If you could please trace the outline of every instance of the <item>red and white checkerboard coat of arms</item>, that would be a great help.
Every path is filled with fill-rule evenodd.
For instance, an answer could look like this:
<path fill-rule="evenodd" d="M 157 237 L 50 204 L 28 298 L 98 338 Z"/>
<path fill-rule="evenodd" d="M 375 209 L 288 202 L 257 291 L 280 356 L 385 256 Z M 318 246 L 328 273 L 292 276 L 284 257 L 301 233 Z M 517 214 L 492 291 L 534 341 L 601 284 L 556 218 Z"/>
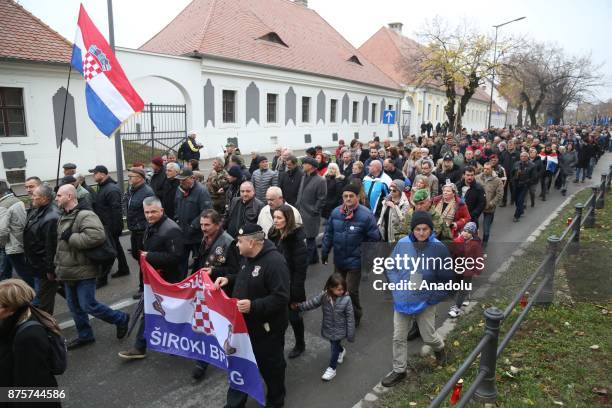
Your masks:
<path fill-rule="evenodd" d="M 205 297 L 204 290 L 198 290 L 193 300 L 194 304 L 194 313 L 192 319 L 192 329 L 194 332 L 203 333 L 206 335 L 214 335 L 214 328 L 209 316 L 209 310 L 205 303 Z M 198 282 L 201 283 L 200 279 L 198 277 Z"/>
<path fill-rule="evenodd" d="M 96 56 L 90 52 L 87 52 L 84 58 L 83 63 L 83 74 L 87 82 L 94 77 L 102 72 L 102 67 Z"/>

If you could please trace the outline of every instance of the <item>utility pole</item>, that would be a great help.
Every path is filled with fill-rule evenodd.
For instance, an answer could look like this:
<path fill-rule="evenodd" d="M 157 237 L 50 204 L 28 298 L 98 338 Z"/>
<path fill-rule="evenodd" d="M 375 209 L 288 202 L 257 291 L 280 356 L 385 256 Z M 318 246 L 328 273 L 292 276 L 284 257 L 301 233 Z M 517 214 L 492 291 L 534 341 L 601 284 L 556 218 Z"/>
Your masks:
<path fill-rule="evenodd" d="M 489 108 L 488 122 L 487 131 L 491 126 L 492 109 L 494 86 L 495 88 L 495 73 L 497 58 L 497 49 L 498 29 L 503 26 L 526 18 L 525 16 L 500 24 L 492 26 L 495 28 L 494 55 L 491 84 L 491 91 L 490 95 Z"/>

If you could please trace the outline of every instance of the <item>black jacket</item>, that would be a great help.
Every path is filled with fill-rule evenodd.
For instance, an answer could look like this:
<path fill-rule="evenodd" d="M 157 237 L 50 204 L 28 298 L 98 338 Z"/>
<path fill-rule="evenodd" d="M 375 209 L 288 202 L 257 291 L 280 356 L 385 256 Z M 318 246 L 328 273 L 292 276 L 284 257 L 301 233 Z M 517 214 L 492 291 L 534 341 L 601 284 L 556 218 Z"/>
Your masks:
<path fill-rule="evenodd" d="M 30 210 L 27 217 L 23 235 L 24 241 L 24 254 L 28 263 L 33 271 L 41 277 L 48 273 L 54 274 L 54 261 L 57 245 L 57 227 L 59 216 L 59 211 L 53 203 L 49 203 L 47 206 Z"/>
<path fill-rule="evenodd" d="M 97 214 L 105 228 L 113 236 L 118 236 L 121 234 L 123 227 L 122 200 L 121 192 L 117 183 L 110 177 L 100 184 L 99 182 L 97 195 L 93 206 L 95 214 Z"/>
<path fill-rule="evenodd" d="M 165 167 L 162 167 L 158 172 L 154 172 L 149 182 L 150 187 L 152 188 L 156 196 L 161 199 L 162 197 L 162 192 L 163 186 L 166 180 Z"/>
<path fill-rule="evenodd" d="M 262 250 L 253 258 L 241 257 L 240 262 L 240 268 L 237 273 L 228 276 L 228 281 L 233 285 L 232 298 L 251 300 L 251 311 L 243 315 L 251 338 L 265 338 L 267 333 L 283 335 L 288 325 L 289 280 L 290 272 L 284 257 L 270 240 L 265 240 Z"/>
<path fill-rule="evenodd" d="M 453 164 L 453 168 L 448 171 L 444 171 L 443 169 L 438 170 L 435 174 L 438 179 L 438 189 L 437 194 L 441 194 L 442 188 L 446 183 L 449 179 L 451 183 L 456 184 L 461 181 L 462 175 L 461 168 L 457 164 Z"/>
<path fill-rule="evenodd" d="M 519 160 L 519 161 L 515 163 L 512 173 L 512 177 L 513 183 L 517 186 L 528 186 L 536 183 L 538 179 L 537 170 L 533 163 L 529 161 L 523 162 Z"/>
<path fill-rule="evenodd" d="M 258 219 L 259 214 L 264 205 L 262 202 L 255 197 L 245 204 L 240 197 L 235 197 L 231 203 L 225 220 L 224 229 L 233 237 L 235 237 L 240 227 L 248 223 L 256 224 Z"/>
<path fill-rule="evenodd" d="M 126 211 L 128 230 L 135 232 L 142 232 L 146 229 L 148 224 L 144 216 L 143 201 L 146 197 L 154 196 L 154 193 L 150 186 L 143 184 L 136 189 L 130 187 L 126 193 L 124 200 Z"/>
<path fill-rule="evenodd" d="M 220 229 L 218 234 L 210 245 L 206 248 L 204 239 L 202 240 L 197 256 L 194 261 L 193 272 L 205 267 L 211 268 L 211 279 L 214 281 L 217 277 L 226 276 L 234 271 L 238 270 L 239 256 L 235 239 L 222 229 Z"/>
<path fill-rule="evenodd" d="M 477 223 L 479 217 L 483 211 L 486 206 L 486 196 L 485 191 L 482 185 L 475 181 L 473 182 L 465 194 L 465 196 L 462 195 L 462 189 L 467 186 L 464 180 L 461 180 L 457 185 L 458 192 L 462 197 L 470 213 L 472 221 Z"/>
<path fill-rule="evenodd" d="M 174 178 L 172 179 L 165 178 L 159 194 L 158 195 L 164 209 L 164 213 L 171 219 L 175 219 L 175 209 L 176 193 L 180 183 L 180 181 Z"/>
<path fill-rule="evenodd" d="M 283 193 L 283 197 L 287 203 L 296 206 L 297 198 L 302 177 L 303 171 L 298 167 L 290 171 L 286 171 L 279 174 L 279 186 Z"/>
<path fill-rule="evenodd" d="M 225 193 L 225 210 L 224 214 L 228 214 L 229 207 L 233 199 L 240 196 L 240 186 L 244 181 L 248 181 L 244 174 L 242 174 L 241 178 L 237 178 L 233 183 L 230 183 Z"/>
<path fill-rule="evenodd" d="M 338 162 L 338 164 L 340 171 L 345 177 L 346 181 L 350 177 L 352 173 L 352 168 L 354 163 L 355 162 L 351 160 L 348 164 L 345 165 L 343 161 Z"/>
<path fill-rule="evenodd" d="M 305 235 L 303 227 L 298 227 L 291 233 L 281 240 L 279 231 L 272 227 L 268 235 L 279 251 L 284 257 L 288 265 L 290 276 L 290 292 L 289 299 L 290 303 L 296 303 L 306 301 L 305 288 L 305 282 L 308 263 L 307 260 L 307 251 L 305 243 Z"/>
<path fill-rule="evenodd" d="M 396 168 L 394 172 L 390 172 L 384 171 L 384 173 L 388 175 L 391 179 L 392 181 L 398 179 L 404 181 L 405 178 L 401 170 L 397 168 Z"/>
<path fill-rule="evenodd" d="M 147 252 L 146 260 L 156 269 L 161 270 L 161 276 L 166 282 L 173 283 L 179 282 L 186 277 L 180 273 L 179 265 L 182 259 L 184 248 L 183 234 L 179 226 L 165 215 L 155 224 L 149 224 L 144 234 L 143 243 L 144 251 Z"/>
<path fill-rule="evenodd" d="M 338 178 L 334 177 L 325 176 L 327 187 L 327 193 L 325 203 L 321 215 L 324 218 L 328 218 L 331 213 L 333 209 L 340 205 L 342 200 L 342 190 L 345 184 L 344 179 L 340 180 Z"/>
<path fill-rule="evenodd" d="M 204 185 L 196 182 L 186 196 L 180 187 L 176 190 L 175 213 L 174 219 L 181 228 L 183 232 L 184 238 L 186 244 L 192 244 L 199 243 L 202 238 L 202 234 L 199 221 L 200 215 L 204 209 L 212 209 L 212 202 L 207 189 Z"/>
<path fill-rule="evenodd" d="M 51 371 L 51 362 L 49 358 L 52 352 L 51 345 L 44 327 L 37 325 L 31 325 L 17 334 L 18 326 L 13 326 L 9 335 L 3 336 L 2 371 L 0 386 L 9 387 L 57 387 L 57 381 Z M 15 404 L 14 406 L 30 407 L 39 405 L 27 404 Z M 40 406 L 60 406 L 59 402 Z M 32 316 L 29 320 L 35 320 Z"/>

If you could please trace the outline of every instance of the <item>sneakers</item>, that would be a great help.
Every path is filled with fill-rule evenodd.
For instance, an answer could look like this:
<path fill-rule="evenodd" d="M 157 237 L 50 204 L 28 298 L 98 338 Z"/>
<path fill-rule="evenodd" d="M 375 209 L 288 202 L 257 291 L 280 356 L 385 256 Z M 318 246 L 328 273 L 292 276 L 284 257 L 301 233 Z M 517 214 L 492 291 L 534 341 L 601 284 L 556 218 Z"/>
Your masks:
<path fill-rule="evenodd" d="M 329 381 L 333 379 L 336 375 L 336 370 L 330 367 L 328 367 L 324 373 L 321 378 L 325 381 Z"/>
<path fill-rule="evenodd" d="M 134 348 L 129 350 L 119 352 L 118 355 L 120 358 L 128 360 L 143 359 L 146 357 L 146 351 L 142 351 Z"/>
<path fill-rule="evenodd" d="M 469 306 L 470 302 L 469 300 L 466 300 L 462 302 L 462 306 L 464 307 Z"/>
<path fill-rule="evenodd" d="M 396 385 L 406 378 L 407 375 L 406 372 L 397 372 L 393 371 L 386 376 L 385 376 L 381 382 L 381 385 L 385 387 L 392 387 Z"/>
<path fill-rule="evenodd" d="M 193 370 L 191 375 L 193 379 L 197 381 L 202 380 L 205 376 L 206 372 L 206 368 L 203 368 L 201 365 L 197 364 Z"/>
<path fill-rule="evenodd" d="M 121 339 L 125 337 L 127 333 L 129 325 L 130 318 L 130 314 L 126 313 L 126 317 L 124 322 L 117 325 L 116 334 L 117 339 Z"/>
<path fill-rule="evenodd" d="M 338 364 L 342 364 L 345 356 L 346 354 L 346 348 L 343 348 L 343 349 L 340 353 L 338 357 L 337 362 Z"/>
<path fill-rule="evenodd" d="M 448 314 L 451 318 L 455 318 L 459 316 L 461 313 L 461 309 L 455 305 L 453 305 L 450 309 L 448 313 Z"/>

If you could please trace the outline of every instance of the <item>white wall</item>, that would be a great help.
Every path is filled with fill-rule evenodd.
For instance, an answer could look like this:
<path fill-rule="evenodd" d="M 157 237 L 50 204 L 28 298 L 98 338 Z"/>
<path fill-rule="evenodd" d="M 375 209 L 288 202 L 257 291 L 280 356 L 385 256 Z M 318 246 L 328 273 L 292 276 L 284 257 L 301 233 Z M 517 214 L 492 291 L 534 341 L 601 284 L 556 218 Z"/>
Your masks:
<path fill-rule="evenodd" d="M 37 176 L 45 180 L 55 180 L 58 154 L 56 143 L 52 98 L 60 87 L 66 87 L 68 66 L 63 66 L 31 63 L 3 62 L 0 66 L 0 86 L 23 88 L 23 91 L 27 137 L 0 137 L 0 151 L 24 151 L 27 162 L 26 169 L 26 177 Z M 74 97 L 78 148 L 70 141 L 64 141 L 61 162 L 75 162 L 79 171 L 84 173 L 97 164 L 105 164 L 111 169 L 115 170 L 114 140 L 102 135 L 88 117 L 85 100 L 85 82 L 79 73 L 72 72 L 69 92 Z M 0 177 L 7 177 L 3 164 L 0 168 Z"/>

